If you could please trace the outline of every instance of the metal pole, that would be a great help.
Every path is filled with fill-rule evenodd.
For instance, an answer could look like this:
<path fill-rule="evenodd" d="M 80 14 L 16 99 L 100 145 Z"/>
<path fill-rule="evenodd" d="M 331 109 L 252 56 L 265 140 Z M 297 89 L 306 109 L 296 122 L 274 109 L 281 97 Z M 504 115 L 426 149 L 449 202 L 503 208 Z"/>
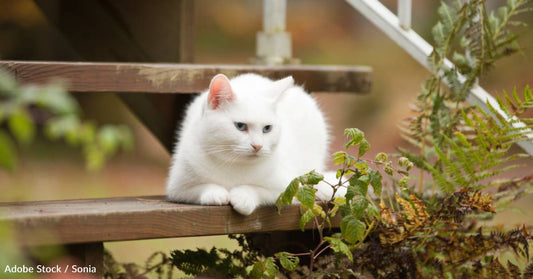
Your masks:
<path fill-rule="evenodd" d="M 411 24 L 412 4 L 412 0 L 398 0 L 398 15 L 400 27 L 401 27 L 406 30 L 408 30 L 411 28 Z"/>
<path fill-rule="evenodd" d="M 257 40 L 256 51 L 256 62 L 260 64 L 273 65 L 278 65 L 290 63 L 295 63 L 297 60 L 292 59 L 292 52 L 291 37 L 289 33 L 285 31 L 286 27 L 286 14 L 287 0 L 263 0 L 263 31 L 257 33 L 256 42 Z"/>

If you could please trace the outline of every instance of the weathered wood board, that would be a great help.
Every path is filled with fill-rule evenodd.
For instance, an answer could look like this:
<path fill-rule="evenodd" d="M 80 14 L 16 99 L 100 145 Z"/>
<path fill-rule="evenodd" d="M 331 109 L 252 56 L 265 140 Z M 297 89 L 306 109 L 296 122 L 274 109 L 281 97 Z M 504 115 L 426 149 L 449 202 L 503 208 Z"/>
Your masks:
<path fill-rule="evenodd" d="M 275 207 L 259 207 L 251 216 L 243 216 L 234 211 L 230 206 L 207 206 L 183 204 L 168 202 L 164 196 L 148 196 L 146 197 L 134 197 L 30 202 L 16 202 L 0 203 L 0 224 L 4 223 L 14 228 L 19 242 L 24 245 L 36 245 L 134 240 L 160 238 L 197 236 L 220 235 L 238 233 L 251 233 L 299 230 L 300 209 L 298 205 L 289 206 L 285 207 L 279 216 Z M 340 221 L 335 219 L 332 223 L 337 227 Z M 311 223 L 307 228 L 313 228 Z"/>
<path fill-rule="evenodd" d="M 364 93 L 369 91 L 371 87 L 371 68 L 363 66 L 314 66 L 302 65 L 280 66 L 240 65 L 185 64 L 141 63 L 101 63 L 79 62 L 38 62 L 16 61 L 0 61 L 0 66 L 13 74 L 19 82 L 41 84 L 49 81 L 54 78 L 60 78 L 67 81 L 69 91 L 77 92 L 139 92 L 162 93 L 197 93 L 206 89 L 212 77 L 219 73 L 224 73 L 230 77 L 249 72 L 256 73 L 276 79 L 292 75 L 297 83 L 303 85 L 306 90 L 313 92 L 349 92 Z"/>

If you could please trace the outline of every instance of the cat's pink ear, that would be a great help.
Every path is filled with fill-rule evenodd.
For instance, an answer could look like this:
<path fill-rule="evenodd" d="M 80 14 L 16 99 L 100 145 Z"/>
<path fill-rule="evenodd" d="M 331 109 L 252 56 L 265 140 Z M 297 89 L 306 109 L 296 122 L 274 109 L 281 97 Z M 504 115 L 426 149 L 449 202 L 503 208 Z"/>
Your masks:
<path fill-rule="evenodd" d="M 211 109 L 216 109 L 223 103 L 232 100 L 235 96 L 233 92 L 229 81 L 227 77 L 223 74 L 219 74 L 212 78 L 209 88 L 208 100 L 208 104 Z"/>

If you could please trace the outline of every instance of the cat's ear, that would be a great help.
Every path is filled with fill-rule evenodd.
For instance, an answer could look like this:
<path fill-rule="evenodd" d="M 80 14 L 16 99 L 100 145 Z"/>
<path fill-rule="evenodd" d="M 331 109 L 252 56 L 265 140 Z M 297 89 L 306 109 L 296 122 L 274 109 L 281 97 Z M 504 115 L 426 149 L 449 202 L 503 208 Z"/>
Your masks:
<path fill-rule="evenodd" d="M 288 76 L 288 77 L 278 80 L 274 82 L 272 88 L 271 86 L 271 91 L 273 94 L 274 100 L 277 102 L 282 97 L 284 92 L 290 88 L 294 86 L 294 80 L 292 76 Z"/>
<path fill-rule="evenodd" d="M 212 78 L 209 86 L 208 101 L 209 108 L 213 109 L 217 109 L 222 103 L 232 100 L 235 96 L 233 92 L 228 78 L 223 74 L 219 74 Z"/>

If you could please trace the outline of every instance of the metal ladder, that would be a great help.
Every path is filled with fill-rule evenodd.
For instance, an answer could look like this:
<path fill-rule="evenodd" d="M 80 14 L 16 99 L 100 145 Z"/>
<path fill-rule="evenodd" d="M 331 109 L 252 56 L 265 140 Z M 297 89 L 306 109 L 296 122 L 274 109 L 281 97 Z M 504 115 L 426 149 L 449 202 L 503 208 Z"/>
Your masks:
<path fill-rule="evenodd" d="M 434 48 L 417 33 L 411 28 L 412 6 L 412 0 L 398 0 L 398 15 L 394 14 L 387 8 L 377 0 L 344 0 L 363 15 L 372 23 L 380 29 L 422 65 L 430 70 L 428 59 Z M 286 0 L 264 0 L 263 21 L 263 26 L 264 30 L 258 34 L 257 45 L 257 54 L 261 61 L 269 61 L 273 63 L 290 59 L 291 50 L 290 37 L 285 29 Z M 479 106 L 484 111 L 496 118 L 490 111 L 488 103 L 494 108 L 501 117 L 516 128 L 522 128 L 527 126 L 524 123 L 508 117 L 500 107 L 496 100 L 479 85 L 475 85 L 467 98 L 468 103 Z M 533 155 L 533 134 L 529 133 L 528 137 L 530 140 L 518 142 L 519 146 L 530 155 Z M 456 66 L 446 58 L 445 66 L 449 68 L 453 68 Z M 459 75 L 459 80 L 464 81 L 465 77 Z M 269 34 L 269 38 L 265 39 L 265 34 Z M 270 52 L 265 52 L 264 49 L 270 49 Z"/>

